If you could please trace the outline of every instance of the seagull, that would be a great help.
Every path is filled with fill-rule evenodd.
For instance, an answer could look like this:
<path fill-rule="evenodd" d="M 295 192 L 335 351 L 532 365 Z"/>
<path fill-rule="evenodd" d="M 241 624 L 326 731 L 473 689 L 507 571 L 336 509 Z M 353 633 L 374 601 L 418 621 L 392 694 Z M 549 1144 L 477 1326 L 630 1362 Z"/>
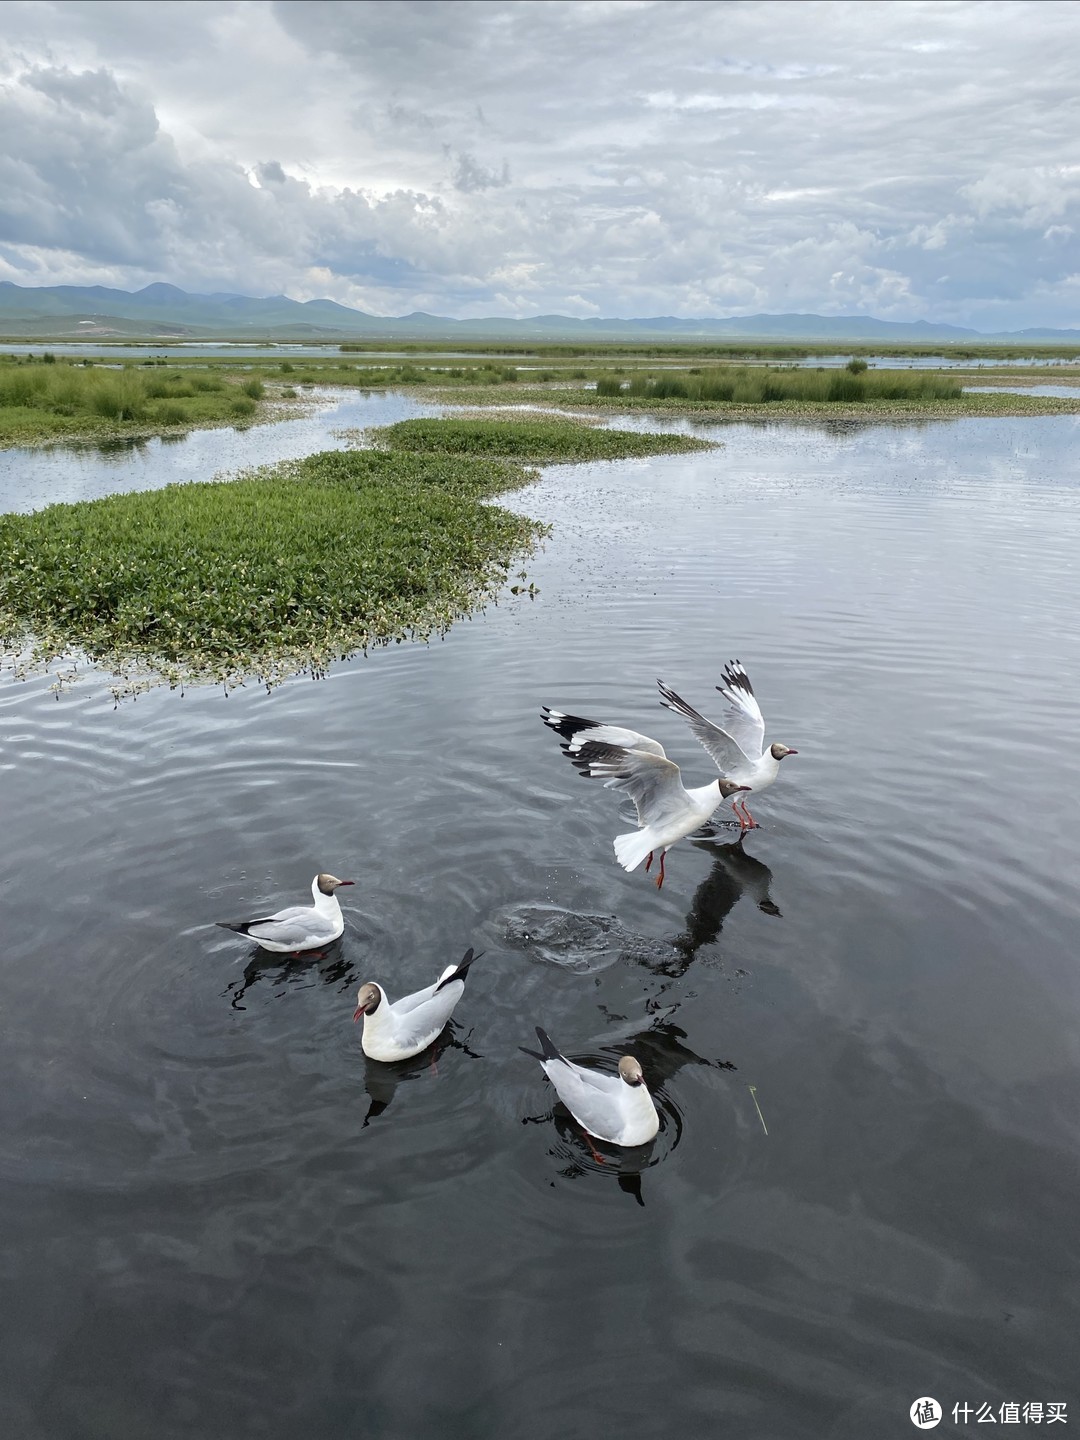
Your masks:
<path fill-rule="evenodd" d="M 542 1028 L 536 1026 L 536 1033 L 542 1048 L 539 1052 L 520 1047 L 524 1053 L 540 1061 L 546 1075 L 563 1103 L 589 1135 L 612 1144 L 628 1147 L 640 1146 L 652 1140 L 659 1131 L 659 1117 L 653 1100 L 645 1085 L 640 1064 L 631 1054 L 620 1059 L 616 1076 L 579 1066 L 563 1056 Z"/>
<path fill-rule="evenodd" d="M 409 1059 L 427 1048 L 443 1030 L 464 990 L 465 978 L 470 966 L 485 952 L 476 955 L 471 947 L 459 963 L 446 968 L 434 984 L 391 1003 L 382 986 L 375 982 L 367 982 L 359 988 L 353 1022 L 363 1017 L 362 1047 L 367 1056 L 375 1060 L 389 1062 Z"/>
<path fill-rule="evenodd" d="M 739 783 L 742 789 L 760 791 L 772 784 L 777 777 L 782 759 L 799 752 L 776 741 L 765 750 L 765 722 L 747 674 L 739 659 L 726 664 L 723 673 L 725 684 L 715 687 L 727 703 L 723 728 L 706 719 L 661 681 L 657 682 L 664 706 L 683 717 L 724 776 Z M 743 832 L 758 827 L 745 803 L 735 800 L 732 805 Z"/>
<path fill-rule="evenodd" d="M 544 707 L 541 712 L 545 724 L 564 737 L 563 752 L 583 776 L 604 779 L 606 786 L 625 790 L 635 805 L 640 830 L 615 836 L 614 846 L 617 862 L 630 872 L 644 861 L 648 873 L 656 851 L 661 853 L 656 885 L 659 890 L 665 881 L 665 853 L 678 841 L 698 829 L 727 797 L 750 787 L 724 777 L 705 786 L 689 790 L 682 785 L 680 768 L 668 758 L 659 742 L 632 730 L 563 714 Z"/>
<path fill-rule="evenodd" d="M 214 922 L 219 926 L 250 937 L 267 951 L 297 955 L 329 945 L 343 934 L 344 919 L 335 893 L 337 889 L 355 884 L 350 880 L 341 880 L 327 873 L 320 873 L 314 877 L 312 884 L 313 906 L 296 906 L 288 907 L 268 916 L 242 921 Z"/>

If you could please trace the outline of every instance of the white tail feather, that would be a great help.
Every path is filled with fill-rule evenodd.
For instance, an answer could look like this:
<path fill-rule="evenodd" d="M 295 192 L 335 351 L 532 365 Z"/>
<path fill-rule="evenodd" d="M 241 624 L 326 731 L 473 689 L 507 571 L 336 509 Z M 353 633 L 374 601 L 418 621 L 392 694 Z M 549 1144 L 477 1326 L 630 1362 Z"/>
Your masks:
<path fill-rule="evenodd" d="M 617 861 L 626 871 L 632 871 L 643 862 L 654 848 L 654 844 L 647 830 L 639 830 L 616 836 L 613 843 Z"/>

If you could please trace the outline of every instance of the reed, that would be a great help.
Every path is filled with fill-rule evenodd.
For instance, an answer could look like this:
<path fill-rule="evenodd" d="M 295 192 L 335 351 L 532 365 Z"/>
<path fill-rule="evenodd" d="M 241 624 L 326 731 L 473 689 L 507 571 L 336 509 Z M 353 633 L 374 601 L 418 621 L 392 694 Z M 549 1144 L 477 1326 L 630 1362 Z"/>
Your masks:
<path fill-rule="evenodd" d="M 126 433 L 136 426 L 151 429 L 179 425 L 220 423 L 231 415 L 255 413 L 256 401 L 266 393 L 261 379 L 250 378 L 240 384 L 231 383 L 218 374 L 176 369 L 88 366 L 57 361 L 46 364 L 30 364 L 7 360 L 0 363 L 0 444 L 67 434 Z"/>

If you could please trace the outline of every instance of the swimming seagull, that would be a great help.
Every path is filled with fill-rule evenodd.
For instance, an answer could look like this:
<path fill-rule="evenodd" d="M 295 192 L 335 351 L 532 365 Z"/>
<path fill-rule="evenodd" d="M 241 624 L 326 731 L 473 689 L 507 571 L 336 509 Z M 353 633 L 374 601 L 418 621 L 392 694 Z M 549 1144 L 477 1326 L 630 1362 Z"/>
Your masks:
<path fill-rule="evenodd" d="M 381 985 L 369 981 L 359 988 L 353 1022 L 363 1017 L 362 1047 L 366 1055 L 375 1060 L 390 1062 L 408 1059 L 418 1054 L 433 1042 L 445 1027 L 464 990 L 465 978 L 469 968 L 484 952 L 476 954 L 471 947 L 458 964 L 447 967 L 434 984 L 394 1002 L 390 1001 Z"/>
<path fill-rule="evenodd" d="M 263 917 L 242 921 L 214 922 L 219 926 L 250 937 L 267 951 L 297 955 L 329 945 L 343 934 L 344 920 L 336 894 L 337 889 L 355 884 L 350 880 L 341 880 L 327 873 L 320 873 L 314 877 L 312 884 L 313 906 L 292 906 Z"/>
<path fill-rule="evenodd" d="M 764 748 L 765 722 L 747 674 L 739 659 L 726 664 L 723 672 L 724 684 L 716 687 L 726 702 L 723 728 L 706 719 L 661 681 L 657 681 L 663 705 L 683 717 L 725 778 L 738 782 L 743 789 L 760 791 L 772 784 L 777 777 L 782 759 L 799 752 L 777 741 Z M 749 812 L 745 802 L 736 801 L 732 804 L 743 832 L 758 826 Z"/>
<path fill-rule="evenodd" d="M 524 1054 L 538 1059 L 563 1104 L 589 1135 L 612 1144 L 629 1147 L 642 1145 L 652 1140 L 659 1131 L 659 1118 L 654 1102 L 644 1082 L 641 1066 L 634 1056 L 621 1057 L 615 1076 L 580 1066 L 565 1058 L 541 1027 L 535 1029 L 542 1049 L 540 1053 L 520 1046 Z"/>
<path fill-rule="evenodd" d="M 618 863 L 631 872 L 644 860 L 647 873 L 657 850 L 660 854 L 657 889 L 665 882 L 665 853 L 678 841 L 698 829 L 726 798 L 749 787 L 725 778 L 688 791 L 682 784 L 680 768 L 668 758 L 659 742 L 631 730 L 563 714 L 543 707 L 542 713 L 544 723 L 564 737 L 563 752 L 584 777 L 604 779 L 606 786 L 625 790 L 635 805 L 640 830 L 615 836 L 614 847 Z"/>

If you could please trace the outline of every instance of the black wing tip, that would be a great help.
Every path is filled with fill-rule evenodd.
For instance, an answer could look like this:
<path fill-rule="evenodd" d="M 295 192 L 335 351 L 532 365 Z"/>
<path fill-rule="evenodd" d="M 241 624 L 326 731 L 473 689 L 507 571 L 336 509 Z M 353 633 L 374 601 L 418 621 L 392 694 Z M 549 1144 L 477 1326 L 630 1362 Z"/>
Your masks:
<path fill-rule="evenodd" d="M 273 916 L 265 916 L 243 921 L 230 922 L 220 921 L 213 923 L 218 926 L 246 936 L 250 934 L 250 930 L 254 926 L 267 923 L 272 920 Z"/>
<path fill-rule="evenodd" d="M 662 698 L 660 703 L 667 708 L 679 711 L 684 711 L 690 708 L 678 693 L 664 682 L 658 680 L 657 685 Z"/>
<path fill-rule="evenodd" d="M 581 731 L 599 728 L 601 723 L 593 720 L 542 707 L 541 712 L 543 723 L 566 740 L 570 740 Z"/>
<path fill-rule="evenodd" d="M 541 1052 L 535 1051 L 523 1046 L 516 1047 L 523 1053 L 532 1058 L 542 1062 L 546 1058 Z"/>
<path fill-rule="evenodd" d="M 542 1048 L 543 1054 L 537 1058 L 544 1060 L 549 1059 L 562 1059 L 561 1053 L 551 1040 L 546 1031 L 542 1027 L 536 1026 L 536 1034 Z"/>
<path fill-rule="evenodd" d="M 468 971 L 472 964 L 483 956 L 486 952 L 475 952 L 471 946 L 452 973 L 438 983 L 436 987 L 436 993 L 444 987 L 457 980 L 465 981 Z"/>
<path fill-rule="evenodd" d="M 725 685 L 715 687 L 721 694 L 727 687 L 734 687 L 742 690 L 751 695 L 755 694 L 748 675 L 740 659 L 735 659 L 726 663 L 723 673 Z"/>

